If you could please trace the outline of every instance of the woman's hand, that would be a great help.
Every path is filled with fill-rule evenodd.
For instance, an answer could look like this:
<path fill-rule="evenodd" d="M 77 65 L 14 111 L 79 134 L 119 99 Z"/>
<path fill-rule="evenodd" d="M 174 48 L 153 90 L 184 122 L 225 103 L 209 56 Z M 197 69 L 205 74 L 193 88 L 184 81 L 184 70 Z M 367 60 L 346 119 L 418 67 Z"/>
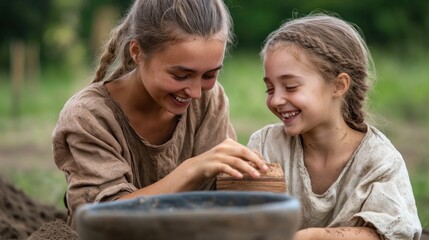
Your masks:
<path fill-rule="evenodd" d="M 260 155 L 239 143 L 231 139 L 227 139 L 210 150 L 204 153 L 194 157 L 184 162 L 192 171 L 191 173 L 198 179 L 207 178 L 211 178 L 221 173 L 225 173 L 237 178 L 242 178 L 244 172 L 255 178 L 261 177 L 258 169 L 262 171 L 267 171 L 268 167 Z"/>
<path fill-rule="evenodd" d="M 144 195 L 150 195 L 172 193 L 194 190 L 207 178 L 211 178 L 221 173 L 225 173 L 237 178 L 243 178 L 243 173 L 247 173 L 252 177 L 256 178 L 260 176 L 258 169 L 262 171 L 268 170 L 268 166 L 259 154 L 231 139 L 226 140 L 204 153 L 189 159 L 185 161 L 164 178 L 146 187 L 140 189 L 129 194 L 124 195 L 119 199 L 129 199 Z"/>

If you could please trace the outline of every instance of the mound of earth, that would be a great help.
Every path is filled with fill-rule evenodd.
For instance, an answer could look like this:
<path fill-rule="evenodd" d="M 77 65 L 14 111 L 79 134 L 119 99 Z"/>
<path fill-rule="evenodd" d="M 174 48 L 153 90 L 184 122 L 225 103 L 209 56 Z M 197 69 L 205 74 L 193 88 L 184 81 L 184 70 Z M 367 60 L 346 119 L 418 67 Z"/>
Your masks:
<path fill-rule="evenodd" d="M 40 231 L 46 231 L 50 226 L 54 224 L 56 225 L 54 234 L 49 237 L 37 238 L 37 234 L 31 239 L 62 239 L 59 234 L 60 231 L 67 233 L 68 230 L 72 231 L 65 223 L 66 215 L 65 211 L 59 210 L 52 206 L 45 205 L 34 201 L 23 192 L 15 187 L 11 184 L 0 177 L 0 239 L 26 239 L 31 235 L 35 234 Z M 74 239 L 69 237 L 65 239 Z"/>
<path fill-rule="evenodd" d="M 78 237 L 75 231 L 74 231 L 67 225 L 65 221 L 61 219 L 54 220 L 56 221 L 46 223 L 36 231 L 30 235 L 30 237 L 26 240 L 78 240 Z"/>

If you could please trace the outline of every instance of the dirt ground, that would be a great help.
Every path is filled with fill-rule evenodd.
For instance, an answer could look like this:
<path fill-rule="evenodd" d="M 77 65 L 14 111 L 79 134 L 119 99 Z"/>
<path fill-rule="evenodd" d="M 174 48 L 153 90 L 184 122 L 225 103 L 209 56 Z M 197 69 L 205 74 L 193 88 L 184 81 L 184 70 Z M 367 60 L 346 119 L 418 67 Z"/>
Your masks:
<path fill-rule="evenodd" d="M 66 213 L 51 206 L 45 205 L 34 201 L 24 193 L 2 178 L 0 176 L 0 239 L 29 239 L 33 240 L 52 239 L 72 239 L 70 240 L 77 239 L 77 235 L 64 221 L 66 217 Z"/>

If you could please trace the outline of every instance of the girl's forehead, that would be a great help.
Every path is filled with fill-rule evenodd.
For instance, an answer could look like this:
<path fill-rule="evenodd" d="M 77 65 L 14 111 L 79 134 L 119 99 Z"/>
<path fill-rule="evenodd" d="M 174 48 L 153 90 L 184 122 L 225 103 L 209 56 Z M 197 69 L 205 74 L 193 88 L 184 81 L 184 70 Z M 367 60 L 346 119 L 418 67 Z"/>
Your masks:
<path fill-rule="evenodd" d="M 286 57 L 290 60 L 298 62 L 307 66 L 307 67 L 314 68 L 314 65 L 311 59 L 310 53 L 309 55 L 306 50 L 293 43 L 283 43 L 281 44 L 277 44 L 267 50 L 264 57 L 264 64 L 267 63 L 267 59 L 270 58 L 270 60 L 276 59 L 283 62 Z"/>
<path fill-rule="evenodd" d="M 269 48 L 267 50 L 267 54 L 272 53 L 281 52 L 290 54 L 298 60 L 300 60 L 304 57 L 308 57 L 305 55 L 308 55 L 307 51 L 298 45 L 292 42 L 280 42 L 273 45 Z"/>

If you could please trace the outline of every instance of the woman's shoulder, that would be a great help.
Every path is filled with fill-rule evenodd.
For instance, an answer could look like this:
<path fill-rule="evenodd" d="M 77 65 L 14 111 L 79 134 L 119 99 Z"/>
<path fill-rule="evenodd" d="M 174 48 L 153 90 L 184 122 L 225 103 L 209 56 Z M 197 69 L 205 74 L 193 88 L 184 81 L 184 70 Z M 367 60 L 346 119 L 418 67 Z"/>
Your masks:
<path fill-rule="evenodd" d="M 105 122 L 107 121 L 109 122 L 114 121 L 114 114 L 112 113 L 113 103 L 107 91 L 102 83 L 92 83 L 73 95 L 64 105 L 59 114 L 58 123 L 68 123 L 72 121 L 84 122 L 93 121 L 99 122 L 101 121 Z"/>
<path fill-rule="evenodd" d="M 68 100 L 64 105 L 62 112 L 71 111 L 76 111 L 85 109 L 90 111 L 94 111 L 99 110 L 102 108 L 106 101 L 109 97 L 107 91 L 102 83 L 92 83 L 82 89 L 76 93 L 70 98 Z"/>
<path fill-rule="evenodd" d="M 194 105 L 196 105 L 200 108 L 204 109 L 208 107 L 210 105 L 227 105 L 228 103 L 228 99 L 225 93 L 223 86 L 218 82 L 216 82 L 213 88 L 207 91 L 203 91 L 201 97 L 202 98 L 196 99 L 194 101 Z"/>
<path fill-rule="evenodd" d="M 216 82 L 216 83 L 212 89 L 207 91 L 203 91 L 201 97 L 197 99 L 193 99 L 191 105 L 188 109 L 187 114 L 189 118 L 193 119 L 197 122 L 201 122 L 207 117 L 214 116 L 218 116 L 220 117 L 228 114 L 229 108 L 229 101 L 225 93 L 223 88 L 220 83 Z"/>

